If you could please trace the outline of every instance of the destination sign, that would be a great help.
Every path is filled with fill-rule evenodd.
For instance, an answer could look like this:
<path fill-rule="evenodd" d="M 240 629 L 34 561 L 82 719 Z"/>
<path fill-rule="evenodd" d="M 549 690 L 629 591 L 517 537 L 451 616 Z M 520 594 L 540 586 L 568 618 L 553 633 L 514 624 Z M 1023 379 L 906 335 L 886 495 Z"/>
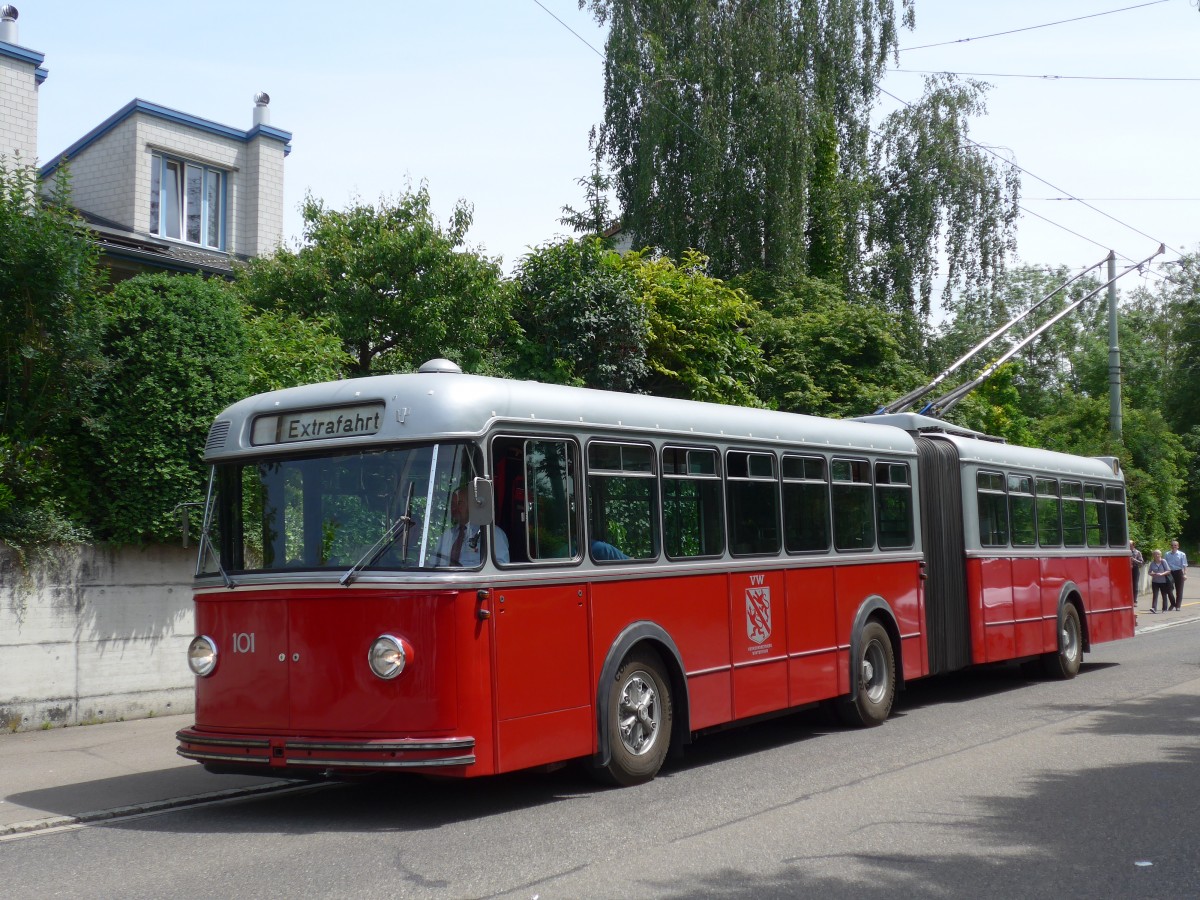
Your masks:
<path fill-rule="evenodd" d="M 382 403 L 373 403 L 327 409 L 298 412 L 288 412 L 257 417 L 254 421 L 251 440 L 253 445 L 287 443 L 373 435 L 381 429 L 384 407 Z"/>

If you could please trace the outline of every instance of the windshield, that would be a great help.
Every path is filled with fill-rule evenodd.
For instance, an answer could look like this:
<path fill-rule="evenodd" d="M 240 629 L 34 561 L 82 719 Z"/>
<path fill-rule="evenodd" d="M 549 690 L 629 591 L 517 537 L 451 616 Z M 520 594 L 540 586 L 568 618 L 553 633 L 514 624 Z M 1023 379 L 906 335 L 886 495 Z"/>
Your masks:
<path fill-rule="evenodd" d="M 462 514 L 455 493 L 481 472 L 479 452 L 469 444 L 445 443 L 317 456 L 296 456 L 216 465 L 207 518 L 210 524 L 207 547 L 200 554 L 199 574 L 307 569 L 362 570 L 439 568 L 451 565 L 446 548 L 454 540 Z M 456 567 L 477 565 L 486 557 L 485 536 L 475 529 L 470 557 L 464 552 L 454 553 Z"/>

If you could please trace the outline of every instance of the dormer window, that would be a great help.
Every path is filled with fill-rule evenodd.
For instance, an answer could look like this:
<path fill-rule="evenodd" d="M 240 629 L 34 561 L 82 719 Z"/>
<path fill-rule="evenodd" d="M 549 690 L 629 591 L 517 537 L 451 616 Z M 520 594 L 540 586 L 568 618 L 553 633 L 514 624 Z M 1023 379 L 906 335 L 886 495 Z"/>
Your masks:
<path fill-rule="evenodd" d="M 151 175 L 150 232 L 155 235 L 219 250 L 224 247 L 224 221 L 225 173 L 218 169 L 198 163 L 172 157 L 157 152 L 152 154 Z"/>

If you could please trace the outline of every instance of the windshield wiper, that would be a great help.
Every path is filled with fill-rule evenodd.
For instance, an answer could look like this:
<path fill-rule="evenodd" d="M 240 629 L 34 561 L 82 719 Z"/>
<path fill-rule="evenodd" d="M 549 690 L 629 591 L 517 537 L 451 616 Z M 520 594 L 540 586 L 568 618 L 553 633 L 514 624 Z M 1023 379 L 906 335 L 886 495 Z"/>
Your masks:
<path fill-rule="evenodd" d="M 225 587 L 232 589 L 238 585 L 224 570 L 219 554 L 210 537 L 210 522 L 212 495 L 212 482 L 210 478 L 209 494 L 207 501 L 184 502 L 177 505 L 171 513 L 182 511 L 182 519 L 181 523 L 184 549 L 188 548 L 189 522 L 188 509 L 195 507 L 204 507 L 200 536 L 200 555 L 202 560 L 206 551 L 214 563 L 223 580 Z M 197 570 L 197 575 L 203 574 L 198 570 L 202 562 L 198 561 Z"/>
<path fill-rule="evenodd" d="M 415 523 L 410 515 L 412 502 L 414 485 L 410 481 L 406 502 L 404 514 L 395 520 L 388 529 L 374 545 L 338 580 L 342 586 L 348 586 L 362 569 L 374 563 L 395 541 L 403 533 L 405 537 L 404 554 L 407 558 L 407 537 L 411 528 Z"/>
<path fill-rule="evenodd" d="M 222 578 L 226 588 L 233 589 L 238 585 L 226 571 L 222 564 L 219 553 L 211 539 L 208 508 L 206 510 L 201 529 L 201 549 L 202 555 L 206 550 Z"/>

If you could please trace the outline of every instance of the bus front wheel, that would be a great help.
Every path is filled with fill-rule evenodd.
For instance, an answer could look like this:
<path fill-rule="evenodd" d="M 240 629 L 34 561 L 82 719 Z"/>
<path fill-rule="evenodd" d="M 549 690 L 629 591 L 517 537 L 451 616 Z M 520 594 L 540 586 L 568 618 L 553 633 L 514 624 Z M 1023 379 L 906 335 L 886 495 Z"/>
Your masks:
<path fill-rule="evenodd" d="M 1078 610 L 1073 604 L 1067 603 L 1063 608 L 1058 625 L 1058 650 L 1043 654 L 1042 661 L 1044 670 L 1049 677 L 1064 680 L 1073 678 L 1080 670 L 1082 659 L 1082 632 Z"/>
<path fill-rule="evenodd" d="M 608 731 L 610 746 L 610 760 L 597 772 L 604 781 L 620 786 L 631 786 L 649 781 L 656 775 L 666 758 L 671 738 L 673 714 L 669 680 L 659 659 L 651 651 L 636 651 L 627 657 L 616 674 L 608 702 Z"/>
<path fill-rule="evenodd" d="M 882 724 L 889 716 L 896 692 L 896 668 L 893 648 L 886 629 L 878 621 L 869 621 L 863 628 L 851 672 L 857 688 L 850 696 L 839 701 L 836 707 L 839 716 L 846 725 L 871 727 Z"/>

